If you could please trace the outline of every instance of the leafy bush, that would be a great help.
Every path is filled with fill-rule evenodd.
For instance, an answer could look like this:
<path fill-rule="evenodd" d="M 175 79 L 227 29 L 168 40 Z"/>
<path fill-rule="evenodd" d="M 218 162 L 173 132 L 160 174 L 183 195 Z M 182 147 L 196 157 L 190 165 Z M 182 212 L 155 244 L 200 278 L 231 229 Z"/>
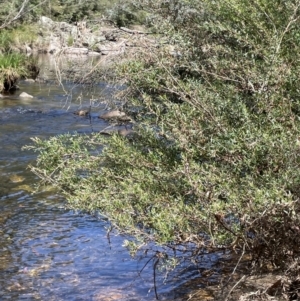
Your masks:
<path fill-rule="evenodd" d="M 45 1 L 41 3 L 40 1 L 34 0 L 13 0 L 11 1 L 5 0 L 1 2 L 0 13 L 0 28 L 11 28 L 18 24 L 18 23 L 31 22 L 37 19 L 39 15 L 47 5 L 45 5 Z"/>
<path fill-rule="evenodd" d="M 109 139 L 94 135 L 88 138 L 79 135 L 55 137 L 46 142 L 35 138 L 35 149 L 40 152 L 36 167 L 31 167 L 41 178 L 60 187 L 73 207 L 91 211 L 98 210 L 110 219 L 120 230 L 146 242 L 151 241 L 175 249 L 184 246 L 191 251 L 191 258 L 196 257 L 204 250 L 232 249 L 249 252 L 254 259 L 263 263 L 270 261 L 274 266 L 285 268 L 293 258 L 299 256 L 300 230 L 299 182 L 300 178 L 299 159 L 300 107 L 299 96 L 300 42 L 298 30 L 300 1 L 282 1 L 252 0 L 250 6 L 247 0 L 205 1 L 139 1 L 152 17 L 152 23 L 158 33 L 165 33 L 168 44 L 155 49 L 141 51 L 135 59 L 119 67 L 120 77 L 128 81 L 126 109 L 136 120 L 136 136 L 131 140 L 116 135 Z M 98 154 L 88 152 L 92 147 L 100 150 Z"/>
<path fill-rule="evenodd" d="M 100 9 L 99 1 L 95 0 L 79 1 L 69 0 L 65 1 L 59 0 L 51 0 L 48 11 L 44 14 L 58 20 L 69 22 L 79 21 L 91 15 Z"/>
<path fill-rule="evenodd" d="M 44 15 L 59 21 L 73 22 L 78 21 L 96 14 L 104 14 L 106 10 L 112 7 L 117 0 L 109 1 L 105 1 L 89 0 L 81 1 L 69 0 L 65 1 L 61 0 L 49 0 L 45 1 L 31 0 L 11 0 L 13 1 L 3 0 L 0 9 L 0 28 L 3 24 L 7 24 L 10 27 L 15 25 L 16 21 L 23 23 L 29 23 L 37 20 L 40 16 Z"/>
<path fill-rule="evenodd" d="M 8 54 L 6 55 L 0 55 L 0 91 L 6 90 L 6 91 L 10 90 L 14 88 L 16 83 L 20 77 L 24 77 L 27 75 L 26 62 L 26 57 L 22 55 L 16 54 Z"/>
<path fill-rule="evenodd" d="M 106 8 L 106 14 L 110 20 L 114 22 L 117 26 L 121 27 L 124 26 L 142 24 L 146 23 L 147 19 L 147 13 L 140 4 L 133 1 L 124 1 L 120 2 L 120 1 L 116 3 L 115 4 L 115 5 L 110 8 Z"/>
<path fill-rule="evenodd" d="M 6 51 L 6 52 L 10 50 L 11 45 L 12 41 L 12 39 L 10 35 L 9 31 L 5 30 L 2 30 L 0 33 L 0 49 Z"/>
<path fill-rule="evenodd" d="M 13 45 L 18 46 L 26 44 L 30 45 L 31 44 L 36 40 L 37 36 L 37 27 L 34 25 L 26 25 L 24 24 L 10 30 L 3 32 L 7 32 L 10 36 L 11 42 Z M 1 42 L 0 45 L 1 47 Z"/>

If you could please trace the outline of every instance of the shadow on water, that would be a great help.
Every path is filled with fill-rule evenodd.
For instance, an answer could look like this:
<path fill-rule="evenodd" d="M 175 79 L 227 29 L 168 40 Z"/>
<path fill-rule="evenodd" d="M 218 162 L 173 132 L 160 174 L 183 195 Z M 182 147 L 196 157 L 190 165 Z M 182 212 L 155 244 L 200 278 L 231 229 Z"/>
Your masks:
<path fill-rule="evenodd" d="M 122 245 L 124 237 L 112 233 L 110 244 L 107 239 L 107 222 L 98 218 L 71 211 L 64 208 L 64 199 L 51 188 L 32 194 L 32 188 L 38 179 L 26 169 L 27 165 L 35 160 L 36 155 L 29 151 L 21 151 L 21 147 L 30 143 L 30 137 L 46 138 L 55 135 L 75 131 L 85 133 L 102 130 L 108 125 L 97 116 L 106 109 L 105 104 L 97 103 L 92 109 L 91 119 L 75 115 L 73 111 L 85 105 L 90 105 L 92 99 L 109 91 L 103 83 L 94 88 L 92 92 L 88 92 L 79 87 L 72 88 L 66 84 L 65 88 L 72 89 L 72 99 L 67 100 L 63 90 L 54 83 L 31 83 L 21 82 L 19 91 L 0 100 L 0 173 L 1 177 L 0 198 L 0 300 L 147 300 L 156 300 L 153 288 L 153 265 L 149 264 L 139 276 L 139 272 L 149 259 L 146 255 L 139 259 L 132 259 Z M 178 289 L 184 282 L 185 277 L 199 277 L 198 269 L 185 270 L 183 277 L 174 276 L 165 282 L 158 279 L 157 288 L 161 300 L 180 300 Z M 22 99 L 17 96 L 23 91 L 33 95 L 34 99 Z"/>

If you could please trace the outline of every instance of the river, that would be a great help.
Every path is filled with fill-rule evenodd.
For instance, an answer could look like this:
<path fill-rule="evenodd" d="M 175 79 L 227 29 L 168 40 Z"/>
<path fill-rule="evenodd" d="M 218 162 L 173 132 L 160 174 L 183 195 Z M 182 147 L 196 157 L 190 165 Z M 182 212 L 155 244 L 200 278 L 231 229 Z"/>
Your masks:
<path fill-rule="evenodd" d="M 34 185 L 38 182 L 38 178 L 28 170 L 27 166 L 35 160 L 36 154 L 29 150 L 21 151 L 22 146 L 31 144 L 31 137 L 47 138 L 51 136 L 74 131 L 88 133 L 105 129 L 109 125 L 97 117 L 106 109 L 106 105 L 92 101 L 98 95 L 109 94 L 110 88 L 104 84 L 98 84 L 91 90 L 65 83 L 64 90 L 54 81 L 43 83 L 29 83 L 22 81 L 19 91 L 0 100 L 0 174 L 1 178 L 0 199 L 0 300 L 101 300 L 105 301 L 120 300 L 156 300 L 153 283 L 153 266 L 151 262 L 143 269 L 144 265 L 150 259 L 145 255 L 132 259 L 122 245 L 125 237 L 112 232 L 108 241 L 107 232 L 108 222 L 100 218 L 67 209 L 64 198 L 49 187 L 33 194 Z M 160 300 L 183 300 L 185 283 L 189 279 L 199 277 L 197 268 L 189 268 L 179 277 L 180 271 L 163 282 L 163 275 L 158 274 L 157 289 Z M 92 104 L 91 119 L 76 115 L 72 112 Z M 32 95 L 33 99 L 22 99 L 17 96 L 24 91 Z M 65 91 L 72 91 L 72 95 L 66 95 Z"/>

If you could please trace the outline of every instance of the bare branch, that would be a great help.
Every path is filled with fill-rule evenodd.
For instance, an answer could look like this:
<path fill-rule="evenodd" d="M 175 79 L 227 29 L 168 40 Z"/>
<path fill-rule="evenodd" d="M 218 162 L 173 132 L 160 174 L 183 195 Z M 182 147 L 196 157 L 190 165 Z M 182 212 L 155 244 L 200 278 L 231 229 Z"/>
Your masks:
<path fill-rule="evenodd" d="M 17 12 L 16 11 L 12 11 L 6 18 L 3 24 L 1 26 L 0 24 L 0 29 L 3 29 L 7 27 L 13 23 L 21 18 L 22 16 L 31 11 L 35 8 L 42 5 L 49 0 L 45 0 L 41 2 L 33 7 L 29 9 L 27 9 L 30 0 L 24 0 L 21 5 L 21 6 Z"/>
<path fill-rule="evenodd" d="M 28 4 L 29 0 L 24 0 L 19 10 L 13 18 L 12 15 L 15 12 L 13 12 L 10 14 L 8 16 L 5 21 L 0 27 L 0 29 L 7 27 L 15 21 L 19 19 L 23 14 L 26 6 Z"/>

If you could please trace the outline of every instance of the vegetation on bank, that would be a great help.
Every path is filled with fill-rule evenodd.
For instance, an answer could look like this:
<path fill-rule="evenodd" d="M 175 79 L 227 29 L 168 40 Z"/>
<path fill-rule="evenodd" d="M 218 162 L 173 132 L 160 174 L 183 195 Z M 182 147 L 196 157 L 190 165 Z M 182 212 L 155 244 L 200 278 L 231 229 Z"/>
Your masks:
<path fill-rule="evenodd" d="M 21 55 L 13 53 L 23 52 L 35 42 L 39 31 L 35 22 L 42 16 L 47 16 L 56 21 L 63 21 L 71 23 L 88 19 L 92 26 L 96 26 L 104 19 L 117 26 L 122 26 L 134 23 L 140 23 L 144 21 L 145 17 L 142 9 L 127 1 L 123 2 L 116 5 L 118 1 L 98 1 L 94 0 L 82 1 L 67 0 L 69 1 L 53 0 L 38 1 L 34 0 L 17 0 L 9 1 L 5 0 L 1 5 L 0 10 L 0 51 L 2 64 L 0 83 L 1 81 L 0 92 L 6 91 L 15 87 L 16 82 L 19 78 L 33 75 L 35 77 L 38 72 L 38 67 L 33 60 L 25 60 Z M 72 44 L 71 36 L 68 44 Z M 22 65 L 22 62 L 27 63 Z"/>
<path fill-rule="evenodd" d="M 36 78 L 39 72 L 39 68 L 35 58 L 27 57 L 23 54 L 9 52 L 5 54 L 0 54 L 0 92 L 6 92 L 11 91 L 16 89 L 18 80 L 22 78 Z"/>
<path fill-rule="evenodd" d="M 13 1 L 4 0 L 0 8 L 0 28 L 5 28 L 13 26 L 17 23 L 31 23 L 37 21 L 40 16 L 46 16 L 56 21 L 63 21 L 71 23 L 87 19 L 90 21 L 100 20 L 103 16 L 118 24 L 127 24 L 141 22 L 144 17 L 143 14 L 143 10 L 141 6 L 131 1 L 105 0 L 100 1 L 94 0 L 77 1 L 73 0 L 46 0 L 42 1 L 36 0 L 11 0 Z"/>
<path fill-rule="evenodd" d="M 9 14 L 3 15 L 1 14 L 5 12 L 3 9 L 5 7 L 1 5 L 0 12 L 0 93 L 16 89 L 16 83 L 20 78 L 31 77 L 36 77 L 39 69 L 34 59 L 29 58 L 15 50 L 26 44 L 30 44 L 36 37 L 36 30 L 34 26 L 27 24 L 14 23 L 15 26 L 8 26 L 4 29 L 5 24 L 10 24 Z"/>
<path fill-rule="evenodd" d="M 0 92 L 7 91 L 14 89 L 15 89 L 16 85 L 16 83 L 21 77 L 25 77 L 28 73 L 28 71 L 26 67 L 26 57 L 22 55 L 18 54 L 9 54 L 5 55 L 0 55 Z"/>
<path fill-rule="evenodd" d="M 254 267 L 260 271 L 271 263 L 273 268 L 288 271 L 293 281 L 297 278 L 300 237 L 299 164 L 300 104 L 299 100 L 300 40 L 299 32 L 300 0 L 280 1 L 258 0 L 231 0 L 219 1 L 199 0 L 155 1 L 142 0 L 137 3 L 148 15 L 148 23 L 155 33 L 165 35 L 168 46 L 162 44 L 154 50 L 141 49 L 136 56 L 118 68 L 119 75 L 127 84 L 124 109 L 135 121 L 135 137 L 128 139 L 116 135 L 110 138 L 95 134 L 90 137 L 75 134 L 58 136 L 45 141 L 35 138 L 33 147 L 39 154 L 36 167 L 30 167 L 45 182 L 49 182 L 61 189 L 72 207 L 91 211 L 99 211 L 105 216 L 122 232 L 132 235 L 133 241 L 126 244 L 133 252 L 142 244 L 152 242 L 167 249 L 186 251 L 192 261 L 197 261 L 203 253 L 221 250 L 233 250 L 240 254 L 249 253 L 252 257 Z"/>

